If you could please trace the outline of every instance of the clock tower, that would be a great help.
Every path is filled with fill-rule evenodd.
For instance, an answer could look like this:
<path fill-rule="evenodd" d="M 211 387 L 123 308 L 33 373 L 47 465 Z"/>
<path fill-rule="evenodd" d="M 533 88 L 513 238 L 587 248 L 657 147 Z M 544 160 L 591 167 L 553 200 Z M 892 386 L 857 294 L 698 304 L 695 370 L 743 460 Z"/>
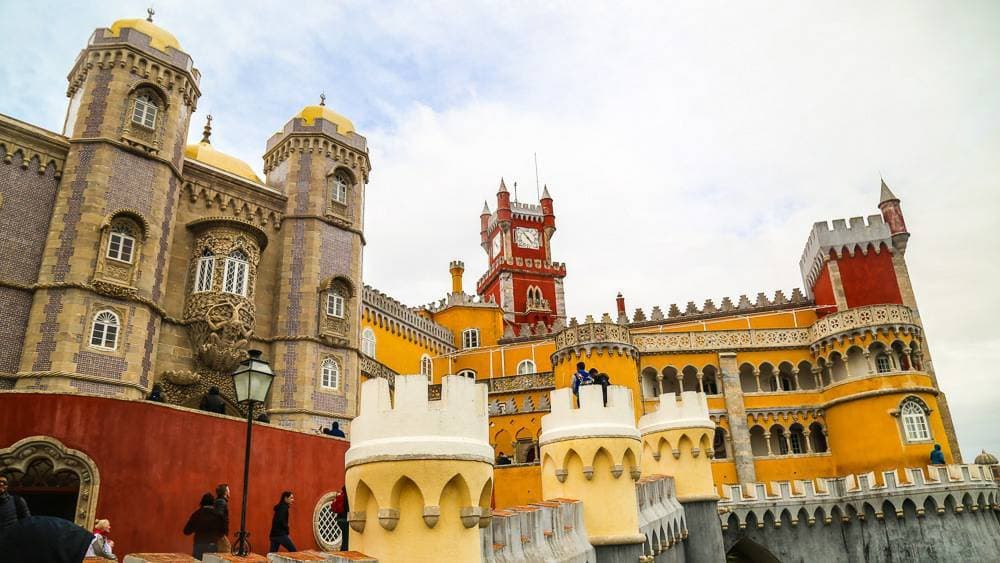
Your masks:
<path fill-rule="evenodd" d="M 481 244 L 488 256 L 488 270 L 477 282 L 477 293 L 485 299 L 493 299 L 502 307 L 506 324 L 513 326 L 515 334 L 522 335 L 522 324 L 536 326 L 540 321 L 550 328 L 557 319 L 565 321 L 565 304 L 563 280 L 566 274 L 565 264 L 551 261 L 551 239 L 556 230 L 552 199 L 546 185 L 538 204 L 527 204 L 513 201 L 503 180 L 501 180 L 497 198 L 496 212 L 491 212 L 487 202 L 481 214 Z"/>

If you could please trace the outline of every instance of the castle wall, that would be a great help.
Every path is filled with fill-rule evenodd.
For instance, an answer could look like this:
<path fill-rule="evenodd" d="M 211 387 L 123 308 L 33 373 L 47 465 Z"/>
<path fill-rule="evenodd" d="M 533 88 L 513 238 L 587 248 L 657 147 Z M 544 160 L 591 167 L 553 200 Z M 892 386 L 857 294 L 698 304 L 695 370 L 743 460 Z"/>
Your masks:
<path fill-rule="evenodd" d="M 197 507 L 201 494 L 212 491 L 217 483 L 229 483 L 232 493 L 230 504 L 230 537 L 239 529 L 246 421 L 154 403 L 85 396 L 11 392 L 0 394 L 0 449 L 31 436 L 45 436 L 57 439 L 70 448 L 83 452 L 94 461 L 99 478 L 96 516 L 115 522 L 116 553 L 143 552 L 190 552 L 192 538 L 181 533 L 185 521 Z M 291 512 L 290 524 L 297 546 L 303 549 L 318 549 L 312 531 L 313 509 L 326 493 L 340 490 L 344 482 L 344 454 L 348 446 L 346 440 L 279 429 L 271 425 L 254 424 L 247 525 L 256 551 L 266 546 L 273 508 L 283 490 L 292 490 L 298 500 Z"/>
<path fill-rule="evenodd" d="M 865 255 L 858 251 L 852 256 L 846 254 L 836 260 L 848 307 L 853 308 L 869 305 L 890 303 L 899 304 L 903 303 L 893 264 L 892 254 L 885 246 L 877 253 L 870 249 Z"/>

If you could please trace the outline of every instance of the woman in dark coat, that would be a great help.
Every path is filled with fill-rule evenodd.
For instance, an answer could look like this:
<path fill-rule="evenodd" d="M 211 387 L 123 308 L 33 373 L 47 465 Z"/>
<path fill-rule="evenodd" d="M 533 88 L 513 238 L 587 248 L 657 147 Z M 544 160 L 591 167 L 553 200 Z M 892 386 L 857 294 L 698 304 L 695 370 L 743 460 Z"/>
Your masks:
<path fill-rule="evenodd" d="M 297 550 L 290 537 L 289 522 L 289 511 L 291 506 L 294 502 L 294 494 L 290 491 L 282 491 L 279 503 L 274 506 L 274 513 L 270 533 L 270 548 L 269 552 L 275 552 L 279 551 L 279 546 L 282 546 L 289 551 L 293 552 Z"/>
<path fill-rule="evenodd" d="M 194 533 L 193 556 L 200 560 L 205 553 L 217 552 L 219 539 L 226 534 L 225 521 L 221 515 L 214 510 L 214 496 L 210 493 L 205 493 L 201 499 L 199 509 L 192 513 L 183 531 L 186 536 Z"/>

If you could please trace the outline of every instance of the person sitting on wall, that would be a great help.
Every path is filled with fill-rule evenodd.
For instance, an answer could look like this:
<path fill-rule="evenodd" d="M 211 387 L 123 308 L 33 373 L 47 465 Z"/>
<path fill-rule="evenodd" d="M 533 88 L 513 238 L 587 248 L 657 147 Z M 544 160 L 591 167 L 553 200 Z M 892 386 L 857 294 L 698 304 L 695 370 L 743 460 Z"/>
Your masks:
<path fill-rule="evenodd" d="M 263 423 L 270 423 L 270 419 L 267 413 L 266 412 L 262 412 L 257 416 L 256 421 Z"/>
<path fill-rule="evenodd" d="M 579 406 L 579 389 L 580 385 L 588 385 L 594 383 L 589 373 L 586 369 L 585 362 L 577 362 L 577 371 L 574 373 L 572 385 L 572 392 L 577 398 L 577 403 Z"/>
<path fill-rule="evenodd" d="M 100 519 L 96 521 L 93 532 L 94 536 L 91 544 L 86 553 L 85 557 L 98 557 L 117 561 L 117 556 L 113 554 L 114 541 L 110 539 L 111 525 L 109 519 Z"/>
<path fill-rule="evenodd" d="M 605 408 L 607 405 L 607 390 L 610 385 L 610 380 L 607 374 L 602 372 L 595 377 L 595 384 L 600 385 L 602 388 L 603 401 Z"/>
<path fill-rule="evenodd" d="M 512 462 L 510 458 L 506 456 L 504 452 L 500 451 L 497 457 L 496 464 L 499 465 L 510 465 Z"/>
<path fill-rule="evenodd" d="M 146 400 L 156 402 L 165 402 L 164 398 L 162 394 L 162 385 L 159 383 L 155 383 L 153 386 L 151 391 Z"/>
<path fill-rule="evenodd" d="M 940 444 L 935 444 L 934 449 L 930 454 L 930 463 L 933 465 L 945 465 L 946 463 L 942 448 Z"/>
<path fill-rule="evenodd" d="M 220 389 L 216 386 L 212 386 L 203 398 L 198 409 L 219 414 L 225 414 L 225 401 L 221 398 Z"/>
<path fill-rule="evenodd" d="M 322 433 L 329 436 L 345 438 L 346 436 L 344 432 L 339 428 L 339 422 L 333 421 L 330 428 L 326 428 L 322 429 Z"/>

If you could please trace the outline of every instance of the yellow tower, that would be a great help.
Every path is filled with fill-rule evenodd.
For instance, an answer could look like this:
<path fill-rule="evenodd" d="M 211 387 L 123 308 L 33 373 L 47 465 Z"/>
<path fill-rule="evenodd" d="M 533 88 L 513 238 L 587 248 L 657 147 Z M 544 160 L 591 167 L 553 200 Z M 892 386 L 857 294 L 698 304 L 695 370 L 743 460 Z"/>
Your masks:
<path fill-rule="evenodd" d="M 575 321 L 567 328 L 558 333 L 555 338 L 555 346 L 556 350 L 551 359 L 556 388 L 571 387 L 578 363 L 583 363 L 588 371 L 593 368 L 608 375 L 612 384 L 623 386 L 632 391 L 633 413 L 642 413 L 641 392 L 639 385 L 638 366 L 639 353 L 634 345 L 627 326 L 613 323 L 607 314 L 600 323 L 594 322 L 592 317 L 588 317 L 585 323 L 574 326 Z"/>
<path fill-rule="evenodd" d="M 352 510 L 348 519 L 352 530 L 351 547 L 386 563 L 440 561 L 443 555 L 453 561 L 480 561 L 481 555 L 479 527 L 489 525 L 493 466 L 492 450 L 488 438 L 487 388 L 464 377 L 448 376 L 443 379 L 441 400 L 428 402 L 428 381 L 423 375 L 395 377 L 395 396 L 391 393 L 387 380 L 380 378 L 367 381 L 362 385 L 360 415 L 352 422 L 352 445 L 346 454 L 346 485 Z"/>
<path fill-rule="evenodd" d="M 689 529 L 697 536 L 684 544 L 686 559 L 694 561 L 721 561 L 726 557 L 717 509 L 718 496 L 713 481 L 711 458 L 715 424 L 710 420 L 706 394 L 694 391 L 682 392 L 679 401 L 675 393 L 660 394 L 658 410 L 640 417 L 638 426 L 642 439 L 641 467 L 644 474 L 660 474 L 674 476 L 677 497 L 683 506 Z"/>
<path fill-rule="evenodd" d="M 551 392 L 551 413 L 542 417 L 542 432 L 540 437 L 542 490 L 545 498 L 572 498 L 583 502 L 585 523 L 590 543 L 596 548 L 599 561 L 606 558 L 608 550 L 623 556 L 635 555 L 634 561 L 641 555 L 645 536 L 639 532 L 638 511 L 635 482 L 641 475 L 639 465 L 640 437 L 635 425 L 631 389 L 614 385 L 607 389 L 608 399 L 605 407 L 601 386 L 582 386 L 579 392 L 579 409 L 570 389 L 562 388 Z"/>

